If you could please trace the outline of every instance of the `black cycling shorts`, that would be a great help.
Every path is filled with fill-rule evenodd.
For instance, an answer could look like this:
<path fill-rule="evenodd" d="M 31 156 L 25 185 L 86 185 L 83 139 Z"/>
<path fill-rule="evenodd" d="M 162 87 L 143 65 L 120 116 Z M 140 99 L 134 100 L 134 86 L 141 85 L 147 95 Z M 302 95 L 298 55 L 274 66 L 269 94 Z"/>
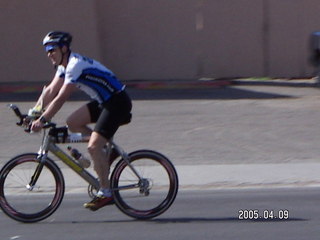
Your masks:
<path fill-rule="evenodd" d="M 108 140 L 112 138 L 120 126 L 129 123 L 131 120 L 131 114 L 132 104 L 130 98 L 125 91 L 121 91 L 121 92 L 114 95 L 107 101 L 104 103 L 100 104 L 96 101 L 88 102 L 87 106 L 89 110 L 92 123 L 96 123 L 95 128 L 94 126 L 94 131 L 104 136 Z"/>

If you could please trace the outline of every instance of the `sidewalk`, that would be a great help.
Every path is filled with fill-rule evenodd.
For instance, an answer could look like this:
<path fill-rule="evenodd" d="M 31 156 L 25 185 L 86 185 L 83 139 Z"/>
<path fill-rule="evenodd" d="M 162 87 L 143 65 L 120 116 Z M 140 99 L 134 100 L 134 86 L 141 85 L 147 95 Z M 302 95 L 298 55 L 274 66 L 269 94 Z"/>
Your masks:
<path fill-rule="evenodd" d="M 308 163 L 304 164 L 299 163 L 289 164 L 254 164 L 232 165 L 184 165 L 176 166 L 179 178 L 179 190 L 200 190 L 254 188 L 275 188 L 308 187 L 320 187 L 320 179 L 319 175 L 320 169 L 320 163 Z M 69 193 L 82 193 L 87 191 L 87 184 L 70 169 L 62 168 L 66 183 L 66 191 Z M 94 174 L 93 169 L 89 169 L 90 173 Z"/>
<path fill-rule="evenodd" d="M 320 171 L 320 163 L 308 163 L 304 164 L 300 163 L 293 163 L 289 164 L 254 164 L 232 165 L 215 165 L 181 166 L 177 167 L 180 175 L 181 189 L 203 189 L 248 188 L 299 187 L 309 187 L 320 186 L 320 179 L 319 175 Z"/>

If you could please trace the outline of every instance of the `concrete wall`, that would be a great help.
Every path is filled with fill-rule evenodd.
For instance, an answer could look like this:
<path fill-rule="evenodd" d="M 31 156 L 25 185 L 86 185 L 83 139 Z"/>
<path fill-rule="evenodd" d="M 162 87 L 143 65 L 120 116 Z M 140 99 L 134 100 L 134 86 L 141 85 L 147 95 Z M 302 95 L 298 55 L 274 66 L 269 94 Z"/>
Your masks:
<path fill-rule="evenodd" d="M 0 60 L 1 82 L 20 81 L 37 81 L 50 80 L 54 71 L 43 50 L 41 43 L 43 37 L 49 30 L 61 30 L 70 31 L 74 36 L 73 50 L 97 59 L 106 64 L 122 79 L 190 79 L 208 77 L 214 78 L 263 76 L 278 77 L 304 77 L 313 75 L 313 68 L 308 65 L 308 42 L 311 32 L 320 30 L 320 5 L 318 0 L 90 0 L 28 0 L 0 0 L 1 49 Z"/>

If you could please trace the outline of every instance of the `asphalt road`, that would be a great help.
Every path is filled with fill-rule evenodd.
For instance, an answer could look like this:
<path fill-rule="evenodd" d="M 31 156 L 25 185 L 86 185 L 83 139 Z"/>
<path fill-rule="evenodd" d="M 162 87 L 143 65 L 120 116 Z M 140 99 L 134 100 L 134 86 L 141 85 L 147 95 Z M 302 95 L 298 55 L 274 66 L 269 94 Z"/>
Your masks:
<path fill-rule="evenodd" d="M 36 224 L 24 224 L 16 222 L 0 214 L 0 239 L 5 240 L 47 240 L 66 239 L 70 240 L 101 239 L 127 239 L 138 240 L 142 239 L 177 240 L 195 239 L 204 240 L 211 239 L 238 240 L 252 240 L 256 239 L 265 240 L 273 239 L 286 240 L 310 240 L 319 238 L 320 211 L 319 204 L 320 198 L 319 189 L 307 188 L 309 189 L 292 189 L 243 190 L 184 191 L 180 193 L 174 205 L 163 215 L 149 221 L 136 221 L 124 215 L 114 206 L 109 206 L 96 212 L 91 212 L 81 207 L 83 202 L 87 201 L 87 196 L 75 194 L 67 195 L 58 211 L 48 219 Z M 251 215 L 242 214 L 246 211 L 256 211 L 259 215 L 258 219 L 240 219 Z M 283 217 L 284 210 L 288 213 L 288 217 Z"/>

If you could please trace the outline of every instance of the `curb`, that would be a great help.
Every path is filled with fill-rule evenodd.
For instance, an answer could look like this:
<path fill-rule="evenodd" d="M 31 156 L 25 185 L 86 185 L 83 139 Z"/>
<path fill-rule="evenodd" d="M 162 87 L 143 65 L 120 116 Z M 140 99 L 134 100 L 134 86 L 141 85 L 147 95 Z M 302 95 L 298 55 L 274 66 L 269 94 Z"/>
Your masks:
<path fill-rule="evenodd" d="M 210 87 L 217 88 L 227 86 L 232 84 L 232 80 L 210 80 L 206 81 L 202 80 L 161 80 L 157 81 L 151 80 L 128 80 L 122 82 L 129 88 L 144 90 L 157 89 L 187 89 L 202 88 L 206 88 Z M 41 92 L 44 85 L 48 84 L 48 82 L 44 83 L 44 82 L 21 82 L 17 83 L 0 83 L 0 93 L 24 93 Z"/>

